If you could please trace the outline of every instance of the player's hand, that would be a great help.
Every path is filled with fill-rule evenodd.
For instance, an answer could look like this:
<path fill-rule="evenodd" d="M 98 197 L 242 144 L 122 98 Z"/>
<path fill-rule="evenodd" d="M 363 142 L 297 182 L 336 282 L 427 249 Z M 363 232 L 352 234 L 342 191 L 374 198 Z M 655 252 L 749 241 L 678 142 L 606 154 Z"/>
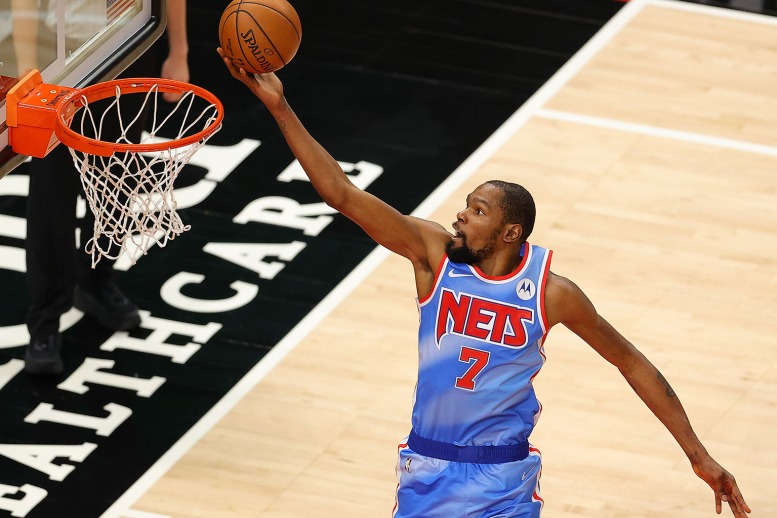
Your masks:
<path fill-rule="evenodd" d="M 708 456 L 706 458 L 696 463 L 692 463 L 694 472 L 713 489 L 715 496 L 716 511 L 719 515 L 722 510 L 722 502 L 728 503 L 734 516 L 738 518 L 746 518 L 751 511 L 749 507 L 745 502 L 733 476 L 715 461 L 715 460 Z"/>
<path fill-rule="evenodd" d="M 190 74 L 187 57 L 185 55 L 179 56 L 170 54 L 162 65 L 160 77 L 166 79 L 170 79 L 183 82 L 188 83 L 190 79 Z M 176 102 L 182 97 L 181 93 L 176 94 L 167 92 L 163 94 L 164 100 L 168 102 Z"/>
<path fill-rule="evenodd" d="M 247 72 L 242 68 L 236 67 L 229 58 L 225 57 L 223 50 L 219 47 L 217 50 L 231 74 L 235 78 L 243 83 L 271 110 L 283 103 L 283 86 L 281 82 L 274 73 L 260 74 L 252 74 Z"/>

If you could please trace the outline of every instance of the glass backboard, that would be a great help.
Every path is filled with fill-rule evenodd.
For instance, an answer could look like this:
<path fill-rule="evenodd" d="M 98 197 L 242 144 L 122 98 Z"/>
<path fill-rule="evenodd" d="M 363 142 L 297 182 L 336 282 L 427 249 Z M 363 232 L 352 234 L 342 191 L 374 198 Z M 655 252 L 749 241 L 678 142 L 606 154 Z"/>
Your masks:
<path fill-rule="evenodd" d="M 164 32 L 165 0 L 0 0 L 0 178 L 27 158 L 13 153 L 8 145 L 5 98 L 6 94 L 26 72 L 32 69 L 40 70 L 44 82 L 71 87 L 82 87 L 94 82 L 113 79 L 127 67 Z"/>

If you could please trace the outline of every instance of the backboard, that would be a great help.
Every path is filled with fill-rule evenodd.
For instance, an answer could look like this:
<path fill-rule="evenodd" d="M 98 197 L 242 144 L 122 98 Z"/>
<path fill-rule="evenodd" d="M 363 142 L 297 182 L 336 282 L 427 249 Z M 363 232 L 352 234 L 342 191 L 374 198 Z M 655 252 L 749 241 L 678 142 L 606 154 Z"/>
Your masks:
<path fill-rule="evenodd" d="M 30 69 L 40 69 L 44 82 L 71 87 L 82 87 L 95 82 L 113 79 L 143 53 L 162 33 L 165 27 L 165 0 L 0 0 L 0 179 L 27 158 L 14 153 L 8 145 L 8 129 L 6 125 L 6 93 Z"/>

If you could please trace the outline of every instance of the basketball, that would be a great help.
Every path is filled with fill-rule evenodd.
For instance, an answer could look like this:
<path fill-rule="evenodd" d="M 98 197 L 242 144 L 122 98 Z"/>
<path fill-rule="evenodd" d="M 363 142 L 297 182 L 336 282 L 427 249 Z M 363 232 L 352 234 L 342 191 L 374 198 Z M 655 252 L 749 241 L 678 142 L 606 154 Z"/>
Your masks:
<path fill-rule="evenodd" d="M 232 0 L 222 14 L 219 25 L 219 41 L 225 56 L 230 59 L 235 66 L 242 68 L 247 72 L 261 74 L 276 71 L 288 64 L 297 52 L 301 41 L 301 24 L 297 11 L 285 0 Z"/>

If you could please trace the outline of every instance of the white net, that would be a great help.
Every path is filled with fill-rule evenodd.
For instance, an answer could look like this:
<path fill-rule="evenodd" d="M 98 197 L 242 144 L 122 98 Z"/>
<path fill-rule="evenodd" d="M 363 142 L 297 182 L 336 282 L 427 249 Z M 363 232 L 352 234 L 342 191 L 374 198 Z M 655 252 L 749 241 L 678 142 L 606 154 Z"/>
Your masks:
<path fill-rule="evenodd" d="M 144 144 L 168 142 L 167 149 L 152 152 L 116 151 L 111 156 L 100 156 L 70 148 L 71 154 L 79 171 L 88 205 L 95 218 L 94 231 L 92 237 L 82 236 L 81 240 L 88 239 L 85 250 L 91 254 L 93 268 L 101 258 L 117 259 L 125 253 L 133 264 L 155 244 L 164 247 L 169 241 L 190 228 L 179 216 L 174 193 L 174 183 L 182 169 L 215 131 L 193 143 L 181 146 L 175 141 L 199 132 L 211 125 L 218 115 L 218 108 L 189 91 L 185 93 L 177 103 L 159 103 L 162 94 L 155 85 L 149 92 L 126 94 L 117 85 L 115 97 L 92 104 L 85 98 L 80 98 L 83 106 L 79 113 L 77 128 L 71 128 L 92 139 L 123 144 Z M 133 95 L 135 102 L 127 114 L 126 102 L 122 106 L 122 100 Z M 147 115 L 151 117 L 148 132 L 139 130 L 144 124 Z M 136 141 L 129 136 L 137 133 Z"/>

